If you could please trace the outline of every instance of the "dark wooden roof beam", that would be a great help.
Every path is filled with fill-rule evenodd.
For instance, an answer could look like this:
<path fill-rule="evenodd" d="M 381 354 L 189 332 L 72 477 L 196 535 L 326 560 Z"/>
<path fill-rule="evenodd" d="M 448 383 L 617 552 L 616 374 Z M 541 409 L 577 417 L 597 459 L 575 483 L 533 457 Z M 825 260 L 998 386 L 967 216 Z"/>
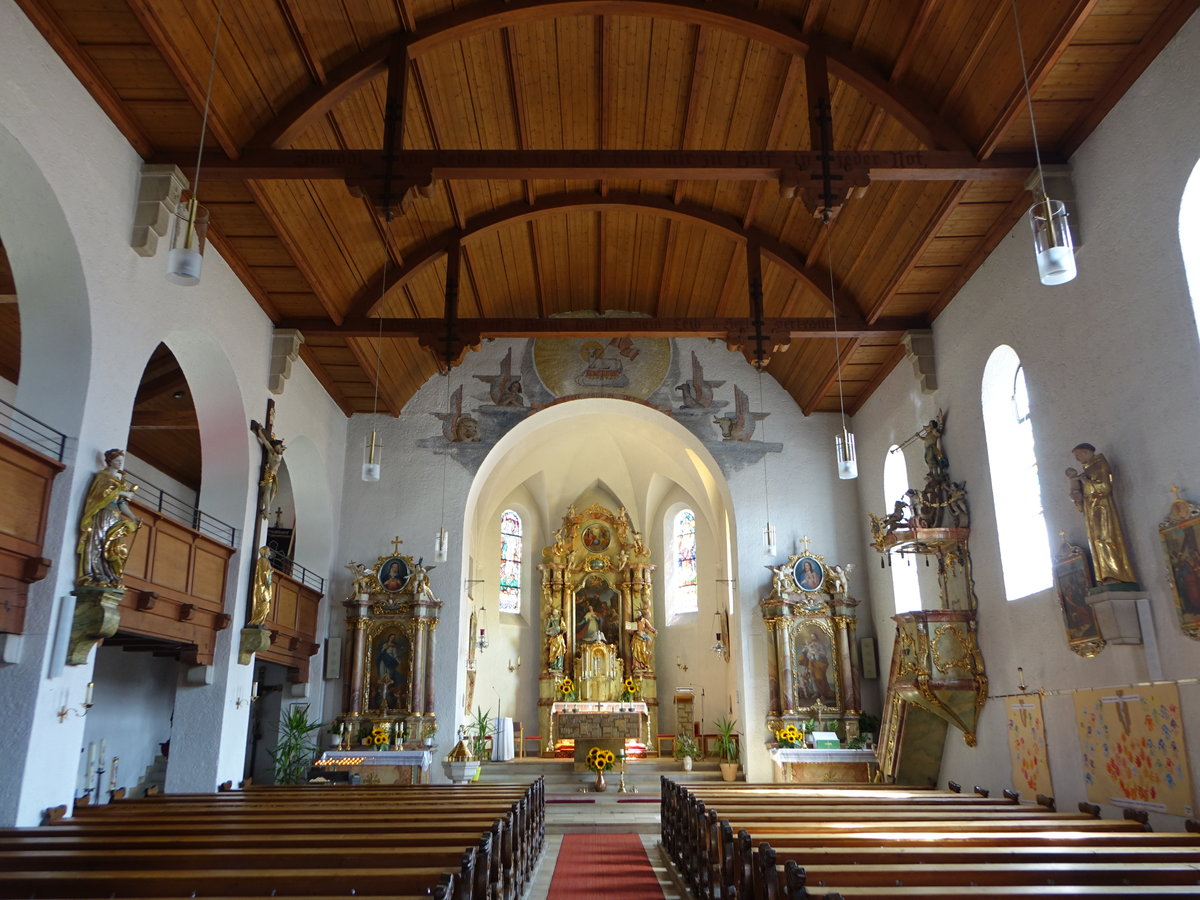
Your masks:
<path fill-rule="evenodd" d="M 597 335 L 657 337 L 692 337 L 723 338 L 731 332 L 741 333 L 746 329 L 747 317 L 720 318 L 605 317 L 502 318 L 460 318 L 455 320 L 456 331 L 461 335 L 473 335 L 476 343 L 479 338 L 565 337 L 585 337 Z M 435 346 L 445 333 L 446 318 L 355 318 L 336 324 L 326 319 L 297 317 L 283 320 L 278 327 L 298 329 L 308 336 L 354 338 L 375 337 L 381 333 L 386 338 L 417 338 L 428 346 Z M 898 338 L 908 330 L 927 328 L 930 322 L 923 316 L 883 317 L 871 324 L 859 323 L 847 326 L 838 318 L 836 333 L 841 338 L 868 337 Z M 764 318 L 764 331 L 793 338 L 834 338 L 833 318 L 812 317 Z"/>
<path fill-rule="evenodd" d="M 435 180 L 486 179 L 561 179 L 596 180 L 603 178 L 678 180 L 779 181 L 783 172 L 801 180 L 820 172 L 819 154 L 811 151 L 663 150 L 450 150 L 398 150 L 396 164 L 399 179 L 416 185 Z M 985 161 L 966 151 L 841 150 L 832 152 L 832 168 L 840 174 L 860 173 L 871 181 L 1021 180 L 1035 167 L 1033 153 L 998 154 Z M 385 166 L 382 150 L 272 150 L 247 152 L 238 159 L 210 155 L 204 159 L 205 180 L 344 180 L 372 193 L 380 192 Z M 149 162 L 175 164 L 188 173 L 195 167 L 194 155 L 182 152 L 154 153 Z M 1057 154 L 1042 154 L 1045 165 L 1066 162 Z"/>

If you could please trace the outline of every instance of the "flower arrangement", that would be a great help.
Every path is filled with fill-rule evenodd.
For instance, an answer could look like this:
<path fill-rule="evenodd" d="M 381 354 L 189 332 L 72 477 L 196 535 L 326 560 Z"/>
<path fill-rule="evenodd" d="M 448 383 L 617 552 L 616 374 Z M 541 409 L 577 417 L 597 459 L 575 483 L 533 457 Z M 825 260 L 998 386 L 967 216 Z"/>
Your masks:
<path fill-rule="evenodd" d="M 620 701 L 628 702 L 636 700 L 641 690 L 641 683 L 634 680 L 631 675 L 624 680 L 622 687 L 622 691 L 620 697 Z"/>
<path fill-rule="evenodd" d="M 603 772 L 614 767 L 616 756 L 612 751 L 604 750 L 594 746 L 589 751 L 585 760 L 585 764 L 588 768 L 598 772 Z"/>
<path fill-rule="evenodd" d="M 380 725 L 376 725 L 371 732 L 368 738 L 368 743 L 377 749 L 386 747 L 389 742 L 388 730 L 386 726 Z"/>
<path fill-rule="evenodd" d="M 802 746 L 803 734 L 794 724 L 788 724 L 787 726 L 775 731 L 775 737 L 779 747 L 784 748 L 794 748 Z"/>
<path fill-rule="evenodd" d="M 673 741 L 674 753 L 675 758 L 682 759 L 686 757 L 694 758 L 699 758 L 700 754 L 699 742 L 691 735 L 685 733 L 681 733 L 676 735 Z"/>
<path fill-rule="evenodd" d="M 576 689 L 574 683 L 570 677 L 564 675 L 557 685 L 557 692 L 562 700 L 567 701 L 571 701 L 575 699 L 575 693 Z"/>

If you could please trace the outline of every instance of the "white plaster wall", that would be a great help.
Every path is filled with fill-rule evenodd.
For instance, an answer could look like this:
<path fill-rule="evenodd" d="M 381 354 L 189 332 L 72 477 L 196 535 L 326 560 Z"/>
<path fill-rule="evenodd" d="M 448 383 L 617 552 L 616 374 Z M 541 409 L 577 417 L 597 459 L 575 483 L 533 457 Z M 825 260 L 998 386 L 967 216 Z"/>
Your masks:
<path fill-rule="evenodd" d="M 238 527 L 241 540 L 249 540 L 260 450 L 247 429 L 248 418 L 263 418 L 272 324 L 211 247 L 206 254 L 203 283 L 194 289 L 172 286 L 163 279 L 164 257 L 140 258 L 128 245 L 140 166 L 138 157 L 11 0 L 0 0 L 0 226 L 14 271 L 22 317 L 22 370 L 16 405 L 69 433 L 68 467 L 56 483 L 45 554 L 58 561 L 72 559 L 79 503 L 103 450 L 123 443 L 141 370 L 157 344 L 165 341 L 179 360 L 194 392 L 204 448 L 204 482 L 200 502 L 204 510 Z M 78 748 L 83 740 L 83 722 L 54 716 L 63 690 L 77 703 L 93 667 L 70 667 L 62 677 L 47 679 L 49 638 L 61 598 L 71 590 L 72 565 L 58 564 L 31 591 L 22 664 L 0 669 L 0 694 L 9 726 L 0 737 L 0 749 L 15 775 L 0 785 L 0 820 L 31 825 L 45 807 L 69 801 Z M 250 668 L 236 666 L 236 626 L 221 634 L 212 685 L 180 691 L 170 788 L 206 790 L 241 773 L 246 713 L 233 707 L 238 690 L 249 690 Z M 333 543 L 346 420 L 302 365 L 278 404 L 277 433 L 309 439 L 314 449 L 306 476 L 323 483 L 323 509 L 312 503 L 315 559 L 327 565 Z M 249 553 L 242 546 L 229 575 L 230 610 L 235 622 L 242 620 Z"/>
<path fill-rule="evenodd" d="M 882 457 L 890 443 L 902 441 L 942 407 L 948 411 L 945 445 L 954 479 L 967 481 L 973 513 L 971 549 L 979 601 L 980 640 L 993 693 L 1014 692 L 1020 665 L 1032 689 L 1046 689 L 1049 753 L 1059 808 L 1069 809 L 1085 798 L 1071 693 L 1072 689 L 1143 682 L 1149 675 L 1142 646 L 1111 646 L 1089 661 L 1068 651 L 1054 590 L 1006 603 L 1000 569 L 980 402 L 981 378 L 988 356 L 999 342 L 1013 346 L 1026 368 L 1048 528 L 1084 544 L 1084 526 L 1067 495 L 1063 469 L 1072 464 L 1071 447 L 1086 441 L 1098 446 L 1117 470 L 1117 494 L 1136 571 L 1149 592 L 1166 679 L 1194 679 L 1200 662 L 1200 645 L 1185 638 L 1179 628 L 1157 535 L 1176 483 L 1193 499 L 1200 498 L 1199 424 L 1194 414 L 1200 373 L 1197 333 L 1184 275 L 1177 229 L 1180 198 L 1200 149 L 1200 17 L 1192 18 L 1071 161 L 1085 241 L 1075 282 L 1047 288 L 1037 282 L 1026 222 L 1018 224 L 934 324 L 940 391 L 923 397 L 905 364 L 901 364 L 859 414 L 860 484 L 865 507 L 881 511 Z M 982 712 L 978 747 L 970 750 L 952 730 L 943 764 L 942 777 L 998 789 L 1011 786 L 1003 701 L 991 700 Z M 869 571 L 883 666 L 891 659 L 890 578 L 875 565 Z M 1189 756 L 1193 777 L 1200 773 L 1200 689 L 1182 685 L 1185 729 L 1193 736 Z M 1163 817 L 1159 826 L 1180 830 L 1181 822 Z"/>
<path fill-rule="evenodd" d="M 765 629 L 756 603 L 769 589 L 770 574 L 763 567 L 799 550 L 802 536 L 811 537 L 813 550 L 832 562 L 863 564 L 859 506 L 855 484 L 836 479 L 833 446 L 840 425 L 836 415 L 803 416 L 790 396 L 769 376 L 763 379 L 763 407 L 772 413 L 766 421 L 766 441 L 784 443 L 783 453 L 768 453 L 766 486 L 761 462 L 718 476 L 728 487 L 696 481 L 691 497 L 711 501 L 726 489 L 733 509 L 729 537 L 713 535 L 730 557 L 702 562 L 704 608 L 692 627 L 686 655 L 673 635 L 662 633 L 661 580 L 655 582 L 660 648 L 677 647 L 658 657 L 664 686 L 690 683 L 707 693 L 705 716 L 709 722 L 732 709 L 747 737 L 749 777 L 767 782 L 771 776 L 767 754 Z M 400 552 L 432 559 L 434 532 L 441 517 L 443 458 L 416 442 L 440 433 L 441 424 L 432 413 L 445 410 L 446 384 L 435 376 L 411 399 L 398 419 L 375 417 L 386 450 L 380 483 L 362 484 L 359 457 L 371 417 L 351 419 L 343 491 L 344 522 L 338 560 L 370 562 L 387 552 L 394 534 L 405 540 Z M 489 501 L 479 521 L 464 521 L 474 476 L 452 459 L 446 469 L 446 522 L 451 531 L 451 557 L 431 574 L 432 589 L 446 603 L 437 631 L 436 686 L 442 750 L 453 733 L 446 729 L 461 720 L 468 609 L 465 579 L 482 577 L 492 620 L 488 626 L 493 646 L 479 658 L 475 705 L 494 706 L 493 683 L 513 685 L 506 664 L 519 648 L 525 662 L 520 678 L 533 681 L 540 638 L 495 633 L 495 523 L 504 500 Z M 646 445 L 645 462 L 633 461 L 610 487 L 629 505 L 635 526 L 662 551 L 657 514 L 674 496 L 657 483 L 652 458 L 660 448 Z M 751 409 L 759 410 L 757 375 L 743 358 L 710 341 L 677 341 L 677 359 L 690 362 L 690 350 L 697 350 L 708 380 L 726 380 L 718 396 L 730 403 L 721 413 L 731 412 L 735 382 L 751 396 Z M 555 527 L 580 488 L 563 488 L 571 479 L 558 476 L 562 461 L 547 459 L 545 482 L 528 479 L 526 502 L 538 508 L 549 529 Z M 731 630 L 735 649 L 729 666 L 713 666 L 711 616 L 723 579 L 733 579 Z M 477 386 L 473 375 L 494 373 L 510 346 L 517 364 L 523 342 L 494 341 L 469 356 L 451 376 L 453 385 Z M 771 492 L 770 513 L 779 533 L 776 559 L 763 556 L 760 534 L 766 517 L 765 490 Z M 530 722 L 534 694 L 521 687 L 515 698 Z M 338 572 L 331 593 L 344 598 L 349 593 L 349 574 Z M 631 403 L 629 429 L 640 429 L 639 417 L 659 415 Z M 327 687 L 327 703 L 342 702 L 343 684 L 332 681 Z M 332 610 L 331 633 L 345 634 L 344 611 Z M 688 656 L 687 676 L 674 668 L 675 655 Z M 499 485 L 496 496 L 506 498 L 518 485 Z M 542 545 L 529 544 L 525 556 L 535 561 Z M 464 532 L 488 546 L 463 545 Z M 467 575 L 468 557 L 475 557 L 475 575 Z M 674 715 L 668 701 L 662 712 L 668 723 Z M 589 484 L 595 473 L 574 474 Z M 866 599 L 856 583 L 854 593 Z"/>

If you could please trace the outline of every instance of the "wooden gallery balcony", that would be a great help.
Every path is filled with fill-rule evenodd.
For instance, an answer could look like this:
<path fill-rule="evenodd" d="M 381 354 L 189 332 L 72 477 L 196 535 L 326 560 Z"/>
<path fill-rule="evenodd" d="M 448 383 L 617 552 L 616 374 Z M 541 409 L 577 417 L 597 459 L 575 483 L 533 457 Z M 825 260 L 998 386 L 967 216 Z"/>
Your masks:
<path fill-rule="evenodd" d="M 23 634 L 28 586 L 46 576 L 52 561 L 44 556 L 43 548 L 54 479 L 65 467 L 61 462 L 62 436 L 45 425 L 46 439 L 41 440 L 38 423 L 6 404 L 0 404 L 0 496 L 5 500 L 0 505 L 0 633 Z M 35 444 L 45 452 L 31 448 L 30 443 Z"/>

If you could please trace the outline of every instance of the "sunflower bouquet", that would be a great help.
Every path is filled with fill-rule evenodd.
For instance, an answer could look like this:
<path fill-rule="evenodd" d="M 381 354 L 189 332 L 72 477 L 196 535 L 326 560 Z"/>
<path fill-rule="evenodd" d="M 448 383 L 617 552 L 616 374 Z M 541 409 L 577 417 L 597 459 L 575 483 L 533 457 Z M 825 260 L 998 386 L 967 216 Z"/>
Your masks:
<path fill-rule="evenodd" d="M 616 755 L 611 751 L 602 749 L 594 746 L 589 751 L 585 760 L 585 764 L 588 768 L 597 772 L 602 772 L 611 769 L 615 766 Z"/>
<path fill-rule="evenodd" d="M 571 701 L 575 699 L 575 693 L 576 689 L 574 683 L 570 677 L 565 676 L 557 683 L 557 692 L 561 700 L 566 701 Z"/>
<path fill-rule="evenodd" d="M 628 702 L 636 700 L 641 690 L 641 684 L 631 677 L 627 677 L 623 683 L 620 698 L 621 701 Z"/>
<path fill-rule="evenodd" d="M 788 724 L 787 726 L 775 731 L 775 737 L 779 747 L 784 748 L 794 748 L 802 746 L 803 736 L 802 732 L 793 724 Z"/>
<path fill-rule="evenodd" d="M 389 742 L 388 730 L 385 726 L 377 725 L 372 730 L 367 740 L 368 744 L 376 749 L 385 749 Z"/>

